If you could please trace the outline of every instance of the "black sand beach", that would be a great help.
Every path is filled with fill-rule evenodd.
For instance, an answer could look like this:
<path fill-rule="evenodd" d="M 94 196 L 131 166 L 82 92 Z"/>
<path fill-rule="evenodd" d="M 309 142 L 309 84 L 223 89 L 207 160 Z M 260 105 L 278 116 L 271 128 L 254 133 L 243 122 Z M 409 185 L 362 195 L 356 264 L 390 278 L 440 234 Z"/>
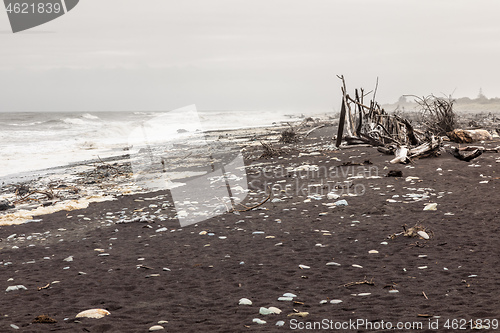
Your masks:
<path fill-rule="evenodd" d="M 485 153 L 471 162 L 462 162 L 444 151 L 440 157 L 417 160 L 408 166 L 388 164 L 390 159 L 372 147 L 356 146 L 338 150 L 330 149 L 333 127 L 326 127 L 313 133 L 297 145 L 289 145 L 279 157 L 263 158 L 261 145 L 249 146 L 243 150 L 252 194 L 244 202 L 249 207 L 265 201 L 269 192 L 263 184 L 277 185 L 266 202 L 251 210 L 214 216 L 204 221 L 181 228 L 175 215 L 169 191 L 117 196 L 117 200 L 90 204 L 86 209 L 60 212 L 38 217 L 43 221 L 0 227 L 0 258 L 3 293 L 0 312 L 0 331 L 45 332 L 146 332 L 155 325 L 163 326 L 165 332 L 278 332 L 311 328 L 343 332 L 434 332 L 469 331 L 483 323 L 497 329 L 500 312 L 498 268 L 500 260 L 498 188 L 500 169 L 497 153 Z M 100 319 L 74 318 L 80 311 L 94 308 L 106 309 L 110 314 Z M 425 228 L 430 238 L 405 237 L 403 225 L 408 229 L 418 224 Z M 134 211 L 145 217 L 121 223 L 112 216 L 129 215 Z M 258 309 L 272 306 L 282 310 L 280 314 L 261 315 Z M 54 323 L 33 323 L 40 314 L 58 321 Z M 390 170 L 402 170 L 403 177 L 385 177 Z M 286 292 L 296 295 L 291 301 L 278 301 Z M 8 287 L 22 285 L 27 290 L 5 291 Z M 251 299 L 252 305 L 238 305 L 241 298 Z M 437 210 L 423 210 L 430 203 L 437 203 Z M 499 139 L 480 145 L 498 147 Z M 169 219 L 150 218 L 159 211 Z M 333 205 L 344 198 L 348 206 Z M 301 165 L 318 166 L 310 169 L 296 169 Z M 326 197 L 332 190 L 340 196 Z M 255 323 L 256 318 L 267 323 Z"/>

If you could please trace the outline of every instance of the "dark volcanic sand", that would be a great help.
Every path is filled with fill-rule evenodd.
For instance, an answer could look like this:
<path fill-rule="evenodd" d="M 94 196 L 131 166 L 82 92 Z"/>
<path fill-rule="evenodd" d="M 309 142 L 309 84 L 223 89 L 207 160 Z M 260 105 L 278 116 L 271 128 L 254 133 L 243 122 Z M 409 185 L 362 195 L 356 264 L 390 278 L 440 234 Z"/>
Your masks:
<path fill-rule="evenodd" d="M 227 213 L 181 229 L 177 221 L 152 221 L 107 225 L 101 222 L 107 212 L 120 212 L 124 206 L 131 210 L 147 207 L 155 201 L 134 201 L 159 194 L 124 196 L 115 201 L 91 204 L 88 209 L 42 216 L 43 222 L 0 227 L 2 298 L 0 312 L 0 332 L 16 331 L 9 325 L 16 324 L 21 332 L 144 332 L 161 320 L 166 320 L 164 332 L 205 332 L 290 331 L 293 318 L 304 324 L 325 320 L 335 322 L 363 319 L 376 323 L 423 322 L 422 332 L 463 331 L 444 328 L 446 321 L 454 319 L 500 319 L 500 280 L 499 209 L 497 187 L 500 181 L 500 163 L 494 163 L 499 154 L 486 153 L 469 163 L 460 161 L 445 152 L 441 157 L 416 160 L 412 168 L 389 164 L 390 156 L 384 156 L 371 147 L 356 147 L 338 151 L 324 151 L 321 155 L 297 157 L 298 151 L 272 160 L 254 160 L 258 153 L 247 152 L 248 163 L 270 161 L 287 166 L 291 163 L 337 166 L 345 162 L 359 163 L 370 159 L 373 175 L 385 176 L 389 170 L 403 170 L 403 178 L 353 179 L 354 184 L 362 184 L 366 190 L 364 195 L 340 197 L 348 201 L 349 206 L 330 208 L 322 204 L 337 201 L 325 198 L 303 203 L 308 198 L 294 193 L 282 202 L 267 202 L 258 209 L 236 215 Z M 388 240 L 388 235 L 401 232 L 403 223 L 411 227 L 418 222 L 434 232 L 430 240 L 400 236 Z M 423 193 L 419 188 L 433 189 L 430 199 L 408 203 L 385 201 L 395 195 L 401 195 L 393 200 L 414 201 L 400 196 L 410 193 Z M 78 312 L 92 308 L 106 308 L 112 314 L 101 319 L 74 319 Z M 47 240 L 34 242 L 7 237 L 13 233 L 19 237 L 49 231 Z M 265 316 L 258 314 L 261 306 L 274 306 L 283 310 L 282 314 Z M 42 313 L 58 321 L 53 324 L 31 323 Z M 439 316 L 439 329 L 428 329 L 429 319 L 418 315 Z M 296 294 L 298 303 L 277 301 L 287 291 Z M 265 179 L 272 183 L 284 179 L 295 185 L 296 178 L 279 175 L 277 179 Z M 29 290 L 4 292 L 7 286 L 24 285 Z M 365 277 L 375 283 L 343 287 L 350 282 L 363 281 Z M 437 202 L 437 211 L 422 211 L 428 202 Z M 238 305 L 239 298 L 251 298 L 253 306 Z M 388 331 L 361 327 L 339 331 Z M 310 313 L 307 317 L 290 317 L 294 310 Z M 320 304 L 321 300 L 341 299 L 341 304 Z M 300 182 L 320 183 L 322 179 L 307 177 Z M 268 321 L 263 325 L 252 323 L 254 317 Z M 54 281 L 61 281 L 43 290 L 36 289 Z M 420 177 L 412 184 L 404 179 L 409 176 Z M 93 249 L 103 249 L 110 256 L 101 256 Z M 169 228 L 166 232 L 155 232 L 160 225 Z M 286 321 L 283 327 L 274 326 L 279 319 Z M 216 236 L 200 235 L 201 231 L 211 232 Z M 400 293 L 389 293 L 392 285 Z M 367 296 L 351 296 L 359 293 L 372 293 Z M 341 266 L 327 266 L 332 260 Z M 378 250 L 379 254 L 368 254 L 369 250 Z M 298 265 L 307 265 L 311 269 L 301 269 Z M 92 219 L 76 218 L 80 214 Z M 64 262 L 69 255 L 74 261 Z M 337 156 L 342 162 L 330 159 Z M 251 234 L 262 230 L 265 234 Z M 150 268 L 136 268 L 141 264 Z M 498 146 L 497 141 L 487 145 Z M 261 194 L 257 201 L 266 198 Z"/>

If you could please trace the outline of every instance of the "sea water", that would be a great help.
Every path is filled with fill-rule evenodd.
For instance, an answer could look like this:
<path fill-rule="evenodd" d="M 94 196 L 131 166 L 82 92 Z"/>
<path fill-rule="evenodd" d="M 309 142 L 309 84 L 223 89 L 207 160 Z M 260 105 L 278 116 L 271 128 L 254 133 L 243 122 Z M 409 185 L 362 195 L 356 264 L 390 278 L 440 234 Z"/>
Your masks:
<path fill-rule="evenodd" d="M 288 112 L 244 111 L 199 111 L 192 106 L 168 112 L 60 112 L 0 113 L 0 184 L 25 180 L 43 174 L 42 170 L 59 167 L 82 161 L 95 160 L 115 156 L 125 155 L 137 150 L 148 141 L 153 143 L 171 139 L 181 140 L 194 132 L 226 129 L 247 128 L 272 125 L 273 123 L 299 119 L 300 115 Z"/>

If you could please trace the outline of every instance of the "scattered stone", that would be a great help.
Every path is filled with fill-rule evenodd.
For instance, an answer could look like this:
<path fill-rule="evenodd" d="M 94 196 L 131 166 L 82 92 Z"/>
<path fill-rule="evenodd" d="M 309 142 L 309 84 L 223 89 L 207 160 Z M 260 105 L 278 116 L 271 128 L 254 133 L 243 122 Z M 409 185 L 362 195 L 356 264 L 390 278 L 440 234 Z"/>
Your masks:
<path fill-rule="evenodd" d="M 355 264 L 353 264 L 352 267 L 359 268 L 363 268 L 363 266 Z"/>
<path fill-rule="evenodd" d="M 74 317 L 76 318 L 88 318 L 99 319 L 105 317 L 106 315 L 110 315 L 110 312 L 104 309 L 91 309 L 80 312 Z"/>
<path fill-rule="evenodd" d="M 377 254 L 380 252 L 376 250 L 371 250 L 367 253 L 372 254 Z"/>
<path fill-rule="evenodd" d="M 329 192 L 327 195 L 327 198 L 331 200 L 334 200 L 339 198 L 341 196 L 333 192 Z"/>
<path fill-rule="evenodd" d="M 368 296 L 372 294 L 370 293 L 361 293 L 357 294 L 351 294 L 354 296 Z"/>
<path fill-rule="evenodd" d="M 156 331 L 163 330 L 164 328 L 163 326 L 159 325 L 153 325 L 155 326 L 151 326 L 149 329 L 149 331 Z"/>
<path fill-rule="evenodd" d="M 325 264 L 328 266 L 341 266 L 341 264 L 334 262 L 329 262 Z"/>
<path fill-rule="evenodd" d="M 430 203 L 426 205 L 423 210 L 426 211 L 433 211 L 437 210 L 437 203 Z"/>
<path fill-rule="evenodd" d="M 259 314 L 264 315 L 276 314 L 271 310 L 269 309 L 264 307 L 260 307 L 259 312 Z"/>
<path fill-rule="evenodd" d="M 337 304 L 342 303 L 342 300 L 334 299 L 336 300 L 331 300 L 330 303 L 333 304 Z"/>
<path fill-rule="evenodd" d="M 274 325 L 278 326 L 282 327 L 280 326 L 284 326 L 285 323 L 286 322 L 281 320 L 275 323 L 277 324 Z"/>
<path fill-rule="evenodd" d="M 14 285 L 16 286 L 11 286 L 7 287 L 6 292 L 22 290 L 29 290 L 23 285 Z"/>
<path fill-rule="evenodd" d="M 424 231 L 420 230 L 421 231 L 417 231 L 417 234 L 421 237 L 426 240 L 427 240 L 431 237 Z"/>
<path fill-rule="evenodd" d="M 310 269 L 310 266 L 304 265 L 300 264 L 302 265 L 299 265 L 299 268 L 304 269 Z"/>
<path fill-rule="evenodd" d="M 337 201 L 333 204 L 336 206 L 348 206 L 348 204 L 346 200 L 344 199 Z"/>
<path fill-rule="evenodd" d="M 253 304 L 251 300 L 247 298 L 241 298 L 239 301 L 239 305 L 251 305 Z"/>
<path fill-rule="evenodd" d="M 70 256 L 66 258 L 63 260 L 67 262 L 72 262 L 73 260 L 73 256 Z"/>
<path fill-rule="evenodd" d="M 258 318 L 254 318 L 253 321 L 254 323 L 261 324 L 266 324 L 267 322 Z"/>

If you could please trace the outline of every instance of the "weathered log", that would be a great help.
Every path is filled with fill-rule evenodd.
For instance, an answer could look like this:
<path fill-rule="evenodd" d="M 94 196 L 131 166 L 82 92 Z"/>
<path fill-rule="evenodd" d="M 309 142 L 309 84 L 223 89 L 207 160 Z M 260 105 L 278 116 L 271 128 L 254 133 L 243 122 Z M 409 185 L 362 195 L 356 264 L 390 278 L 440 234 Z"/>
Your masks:
<path fill-rule="evenodd" d="M 462 160 L 468 162 L 476 158 L 481 155 L 482 155 L 483 151 L 479 149 L 474 150 L 473 152 L 469 154 L 465 154 L 461 152 L 458 148 L 455 148 L 451 150 L 452 155 L 460 160 Z"/>
<path fill-rule="evenodd" d="M 337 138 L 336 143 L 336 147 L 339 147 L 341 143 L 342 139 L 343 132 L 345 120 L 346 107 L 345 106 L 345 99 L 343 99 L 341 108 L 340 117 L 339 121 Z"/>
<path fill-rule="evenodd" d="M 472 130 L 468 130 L 456 129 L 446 134 L 450 139 L 452 141 L 459 143 L 470 143 L 480 141 L 492 140 L 492 135 L 486 130 L 480 129 Z"/>
<path fill-rule="evenodd" d="M 395 154 L 396 157 L 390 161 L 391 164 L 400 163 L 406 164 L 407 163 L 410 161 L 408 157 L 408 148 L 405 146 L 401 146 L 396 149 Z"/>

